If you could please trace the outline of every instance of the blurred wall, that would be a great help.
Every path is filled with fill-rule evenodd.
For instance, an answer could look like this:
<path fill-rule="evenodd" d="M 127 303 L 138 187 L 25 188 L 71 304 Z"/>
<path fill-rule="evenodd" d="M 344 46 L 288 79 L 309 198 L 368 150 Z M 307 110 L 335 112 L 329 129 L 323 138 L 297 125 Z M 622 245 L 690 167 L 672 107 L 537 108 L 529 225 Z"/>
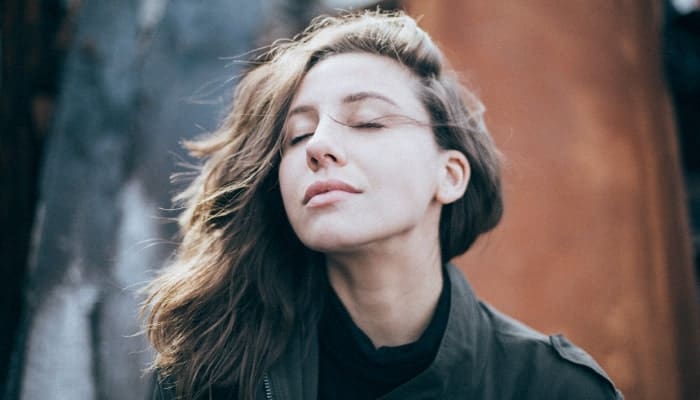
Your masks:
<path fill-rule="evenodd" d="M 542 0 L 503 2 L 447 0 L 407 1 L 412 15 L 423 15 L 422 25 L 444 48 L 447 56 L 481 97 L 487 108 L 486 121 L 506 157 L 505 178 L 506 213 L 502 225 L 458 261 L 481 297 L 545 333 L 563 332 L 591 353 L 598 360 L 629 399 L 698 399 L 700 378 L 697 309 L 686 213 L 681 183 L 679 153 L 662 75 L 660 54 L 661 2 L 645 1 L 575 0 L 564 2 Z"/>
<path fill-rule="evenodd" d="M 172 237 L 175 226 L 164 218 L 176 215 L 165 210 L 175 189 L 167 179 L 183 156 L 178 141 L 214 128 L 229 98 L 240 66 L 223 57 L 239 55 L 253 47 L 263 19 L 259 2 L 222 0 L 199 2 L 180 0 L 127 0 L 123 1 L 94 0 L 71 4 L 77 8 L 75 25 L 44 160 L 28 280 L 24 296 L 26 306 L 17 336 L 6 399 L 150 399 L 150 381 L 142 373 L 152 359 L 139 325 L 137 292 L 174 248 L 167 240 Z"/>

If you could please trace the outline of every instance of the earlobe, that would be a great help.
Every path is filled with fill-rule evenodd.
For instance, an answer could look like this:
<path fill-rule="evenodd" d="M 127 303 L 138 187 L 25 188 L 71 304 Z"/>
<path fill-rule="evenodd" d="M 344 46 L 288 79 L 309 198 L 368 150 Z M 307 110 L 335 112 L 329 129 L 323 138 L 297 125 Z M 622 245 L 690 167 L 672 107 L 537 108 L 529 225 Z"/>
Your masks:
<path fill-rule="evenodd" d="M 468 161 L 466 157 L 462 152 L 455 150 L 448 150 L 443 153 L 444 159 L 438 190 L 435 199 L 443 205 L 451 203 L 461 198 L 464 194 L 468 185 L 471 173 L 471 169 Z"/>

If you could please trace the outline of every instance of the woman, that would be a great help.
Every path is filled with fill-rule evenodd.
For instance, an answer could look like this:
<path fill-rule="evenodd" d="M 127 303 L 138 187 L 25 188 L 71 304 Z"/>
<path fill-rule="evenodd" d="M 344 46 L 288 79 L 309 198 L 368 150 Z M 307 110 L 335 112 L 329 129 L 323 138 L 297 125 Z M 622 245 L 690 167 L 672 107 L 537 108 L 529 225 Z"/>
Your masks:
<path fill-rule="evenodd" d="M 171 265 L 149 286 L 147 333 L 158 354 L 155 363 L 160 378 L 153 398 L 280 399 L 611 399 L 622 398 L 595 361 L 560 336 L 548 337 L 535 332 L 478 301 L 462 275 L 449 261 L 467 250 L 477 237 L 495 226 L 502 215 L 498 154 L 482 121 L 479 103 L 464 91 L 447 69 L 441 52 L 411 18 L 401 13 L 368 12 L 318 19 L 293 41 L 277 43 L 239 83 L 230 113 L 216 133 L 187 145 L 194 155 L 206 159 L 196 179 L 180 197 L 185 209 L 180 219 L 182 241 Z"/>

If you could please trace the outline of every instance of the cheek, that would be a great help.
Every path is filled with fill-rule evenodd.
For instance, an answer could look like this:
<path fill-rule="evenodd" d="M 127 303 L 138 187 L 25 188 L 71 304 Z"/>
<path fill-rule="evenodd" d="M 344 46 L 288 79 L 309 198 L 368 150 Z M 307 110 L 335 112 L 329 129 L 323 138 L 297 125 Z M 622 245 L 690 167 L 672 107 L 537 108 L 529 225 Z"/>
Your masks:
<path fill-rule="evenodd" d="M 295 180 L 292 173 L 293 172 L 289 161 L 286 157 L 281 160 L 278 172 L 278 177 L 281 195 L 285 208 L 288 212 L 289 208 L 288 205 L 291 204 L 294 192 L 293 189 Z"/>
<path fill-rule="evenodd" d="M 279 188 L 285 212 L 290 223 L 294 226 L 299 218 L 301 218 L 301 205 L 303 185 L 303 180 L 306 169 L 306 161 L 305 157 L 301 157 L 297 154 L 292 153 L 284 156 L 280 162 L 278 172 Z"/>
<path fill-rule="evenodd" d="M 421 145 L 411 146 L 403 146 L 396 148 L 392 155 L 384 160 L 382 167 L 383 173 L 382 175 L 388 185 L 395 186 L 400 185 L 407 194 L 417 195 L 422 197 L 431 192 L 437 187 L 439 179 L 440 162 L 440 158 L 437 150 L 432 148 L 432 143 L 428 141 L 416 141 Z"/>

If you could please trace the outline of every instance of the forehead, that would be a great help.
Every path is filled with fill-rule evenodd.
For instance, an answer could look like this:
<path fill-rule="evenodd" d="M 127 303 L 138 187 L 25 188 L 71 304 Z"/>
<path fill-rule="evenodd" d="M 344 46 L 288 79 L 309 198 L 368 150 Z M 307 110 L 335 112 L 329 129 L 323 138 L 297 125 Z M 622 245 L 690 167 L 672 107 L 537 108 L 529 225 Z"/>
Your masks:
<path fill-rule="evenodd" d="M 330 102 L 340 103 L 342 99 L 354 93 L 376 93 L 392 100 L 398 107 L 407 111 L 417 111 L 416 107 L 423 108 L 416 94 L 417 80 L 409 69 L 391 58 L 367 53 L 346 53 L 331 56 L 321 61 L 311 68 L 302 81 L 292 101 L 292 108 L 301 105 L 317 106 L 321 103 Z"/>

